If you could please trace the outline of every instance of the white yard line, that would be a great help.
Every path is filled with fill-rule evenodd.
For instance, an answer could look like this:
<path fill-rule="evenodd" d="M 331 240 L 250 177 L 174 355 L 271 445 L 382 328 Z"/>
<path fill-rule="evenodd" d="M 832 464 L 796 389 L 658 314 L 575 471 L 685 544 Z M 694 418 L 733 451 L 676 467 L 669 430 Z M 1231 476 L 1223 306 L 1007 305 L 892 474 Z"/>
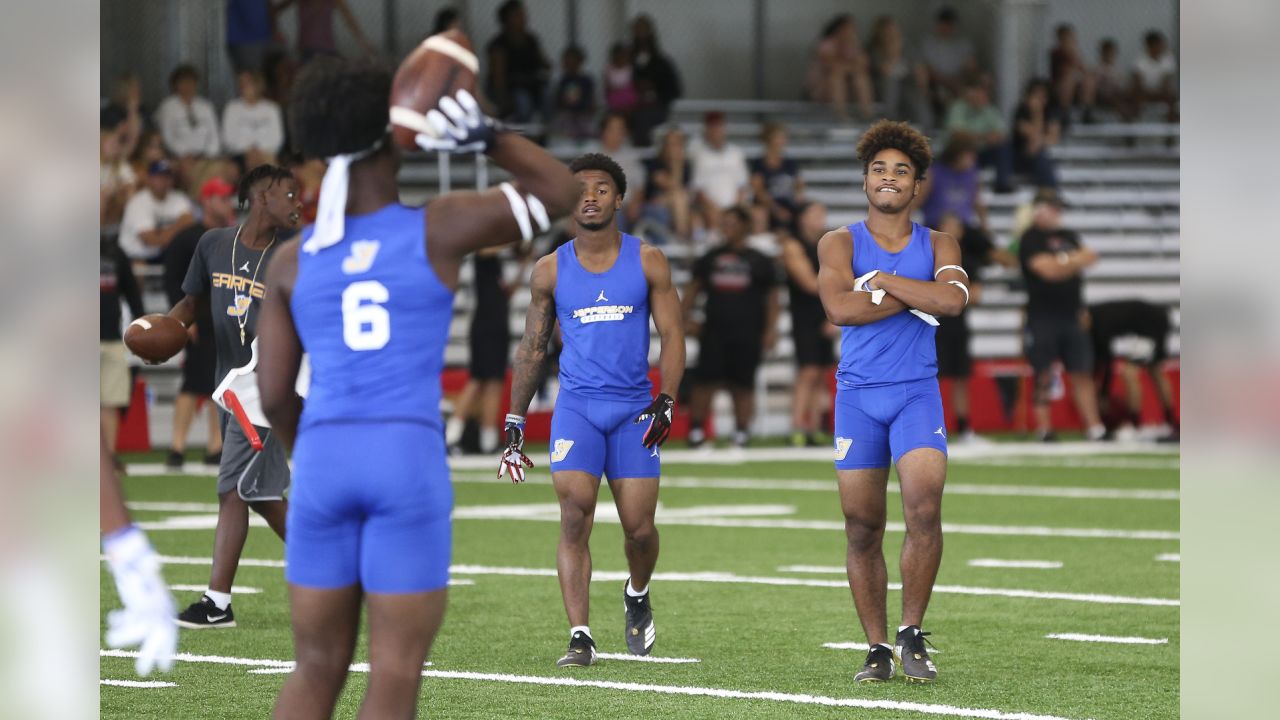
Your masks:
<path fill-rule="evenodd" d="M 859 642 L 829 642 L 821 644 L 825 648 L 843 650 L 870 650 L 869 643 Z M 931 647 L 928 653 L 933 654 L 941 653 L 943 651 Z"/>
<path fill-rule="evenodd" d="M 597 657 L 602 659 L 664 664 L 687 664 L 700 663 L 701 661 L 695 658 L 681 658 L 632 655 L 628 653 L 613 653 L 597 652 Z"/>
<path fill-rule="evenodd" d="M 200 584 L 176 584 L 169 586 L 171 590 L 177 591 L 202 592 L 206 590 L 208 586 Z M 260 594 L 264 591 L 262 588 L 246 586 L 233 586 L 231 595 L 254 594 Z"/>
<path fill-rule="evenodd" d="M 1156 555 L 1155 560 L 1163 562 L 1169 562 L 1180 563 L 1180 553 L 1167 553 L 1165 554 Z"/>
<path fill-rule="evenodd" d="M 220 509 L 217 503 L 180 502 L 163 502 L 131 501 L 126 504 L 129 509 L 137 511 L 178 512 L 216 513 Z"/>
<path fill-rule="evenodd" d="M 901 711 L 926 715 L 994 720 L 1068 720 L 1059 716 L 993 709 L 960 707 L 940 704 L 857 698 L 842 698 L 771 691 L 748 691 L 720 688 L 664 685 L 584 679 L 561 676 L 542 676 L 438 670 L 423 670 L 422 676 L 428 678 L 564 687 L 585 687 L 619 691 L 771 702 L 789 704 Z M 289 665 L 287 661 L 192 655 L 181 652 L 174 658 L 183 661 L 279 668 Z M 108 657 L 136 657 L 138 652 L 101 650 L 100 655 Z M 368 672 L 367 663 L 351 667 L 354 672 Z"/>
<path fill-rule="evenodd" d="M 178 685 L 172 682 L 156 681 L 123 680 L 115 679 L 105 679 L 100 679 L 100 685 L 131 688 L 158 688 L 177 687 Z"/>
<path fill-rule="evenodd" d="M 1051 639 L 1086 642 L 1121 644 L 1160 645 L 1169 643 L 1168 638 L 1120 637 L 1073 633 L 1056 633 L 1046 635 L 1046 639 Z"/>
<path fill-rule="evenodd" d="M 843 575 L 847 573 L 847 568 L 843 566 L 826 566 L 804 565 L 787 565 L 776 568 L 778 572 L 795 573 L 828 574 L 839 574 Z"/>
<path fill-rule="evenodd" d="M 989 568 L 1030 569 L 1059 569 L 1063 567 L 1063 563 L 1059 561 L 1035 560 L 1008 560 L 985 558 L 969 560 L 967 564 L 972 567 Z"/>

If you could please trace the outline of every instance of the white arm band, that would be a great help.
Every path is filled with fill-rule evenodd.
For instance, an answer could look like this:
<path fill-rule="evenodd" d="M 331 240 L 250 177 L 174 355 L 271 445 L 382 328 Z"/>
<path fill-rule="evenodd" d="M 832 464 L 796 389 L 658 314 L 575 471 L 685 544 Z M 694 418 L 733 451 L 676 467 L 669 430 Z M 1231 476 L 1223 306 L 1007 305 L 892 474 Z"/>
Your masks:
<path fill-rule="evenodd" d="M 946 265 L 937 269 L 934 276 L 935 280 L 939 274 L 944 271 L 949 269 L 958 271 L 965 275 L 966 279 L 969 277 L 967 273 L 964 268 L 958 265 Z"/>
<path fill-rule="evenodd" d="M 528 242 L 533 238 L 529 209 L 525 201 L 514 187 L 508 182 L 502 182 L 499 187 L 506 197 L 511 207 L 515 219 L 521 232 L 523 241 Z"/>
<path fill-rule="evenodd" d="M 969 304 L 970 294 L 968 289 L 966 285 L 960 281 L 953 280 L 947 282 L 956 286 L 963 290 L 966 297 L 965 302 L 966 307 Z"/>

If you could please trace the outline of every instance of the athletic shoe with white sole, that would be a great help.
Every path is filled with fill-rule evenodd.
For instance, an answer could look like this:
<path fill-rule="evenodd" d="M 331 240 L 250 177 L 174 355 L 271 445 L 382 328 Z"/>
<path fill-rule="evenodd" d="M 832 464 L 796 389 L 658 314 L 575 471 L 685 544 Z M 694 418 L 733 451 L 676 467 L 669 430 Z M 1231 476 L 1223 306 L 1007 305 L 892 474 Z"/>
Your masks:
<path fill-rule="evenodd" d="M 905 628 L 898 633 L 896 638 L 894 653 L 898 662 L 902 668 L 905 679 L 909 682 L 919 682 L 923 683 L 935 681 L 937 674 L 936 668 L 929 656 L 925 646 L 929 633 L 922 632 L 919 626 L 913 625 Z"/>
<path fill-rule="evenodd" d="M 878 644 L 871 647 L 869 651 L 861 671 L 855 675 L 855 681 L 863 683 L 872 682 L 886 682 L 893 678 L 895 671 L 895 663 L 892 649 L 884 645 Z"/>
<path fill-rule="evenodd" d="M 180 613 L 176 620 L 177 625 L 190 629 L 228 628 L 237 627 L 230 603 L 225 610 L 219 610 L 213 600 L 206 596 L 202 596 L 201 600 L 191 604 L 188 608 Z"/>
<path fill-rule="evenodd" d="M 556 662 L 557 667 L 588 666 L 592 665 L 596 659 L 596 647 L 593 639 L 581 630 L 572 634 L 566 654 Z"/>
<path fill-rule="evenodd" d="M 648 591 L 642 597 L 633 597 L 626 592 L 629 583 L 629 579 L 624 586 L 624 603 L 626 634 L 626 643 L 630 654 L 644 656 L 650 653 L 656 637 L 656 632 Z"/>

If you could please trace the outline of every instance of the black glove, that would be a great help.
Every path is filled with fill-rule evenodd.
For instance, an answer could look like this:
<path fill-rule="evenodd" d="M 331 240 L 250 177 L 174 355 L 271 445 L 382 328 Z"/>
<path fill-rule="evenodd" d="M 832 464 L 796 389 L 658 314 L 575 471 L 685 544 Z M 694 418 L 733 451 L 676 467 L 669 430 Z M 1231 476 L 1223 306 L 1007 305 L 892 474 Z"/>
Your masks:
<path fill-rule="evenodd" d="M 673 414 L 674 402 L 673 398 L 661 392 L 645 410 L 633 423 L 637 424 L 645 420 L 651 420 L 643 439 L 643 446 L 647 448 L 660 447 L 670 435 Z"/>
<path fill-rule="evenodd" d="M 507 414 L 504 429 L 506 446 L 501 458 L 497 477 L 501 478 L 505 474 L 509 474 L 513 483 L 519 483 L 524 481 L 524 469 L 527 465 L 530 469 L 535 465 L 523 452 L 524 428 L 525 418 L 519 415 Z"/>

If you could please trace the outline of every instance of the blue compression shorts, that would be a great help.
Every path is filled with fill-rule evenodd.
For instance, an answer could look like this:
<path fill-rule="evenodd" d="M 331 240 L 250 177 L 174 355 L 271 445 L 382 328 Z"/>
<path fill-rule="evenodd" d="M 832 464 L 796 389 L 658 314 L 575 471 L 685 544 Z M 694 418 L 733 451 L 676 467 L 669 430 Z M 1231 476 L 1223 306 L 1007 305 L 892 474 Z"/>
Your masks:
<path fill-rule="evenodd" d="M 852 387 L 838 383 L 835 404 L 835 467 L 840 470 L 888 467 L 891 461 L 895 464 L 906 452 L 921 448 L 936 448 L 945 455 L 947 451 L 945 418 L 937 379 L 929 378 L 920 380 L 875 387 Z"/>
<path fill-rule="evenodd" d="M 323 423 L 300 430 L 293 454 L 294 478 L 287 516 L 286 578 L 289 583 L 312 588 L 340 588 L 359 583 L 365 591 L 375 593 L 412 593 L 439 590 L 447 586 L 451 553 L 451 514 L 453 498 L 443 434 L 437 427 L 411 422 L 372 423 Z"/>
<path fill-rule="evenodd" d="M 660 458 L 657 448 L 650 449 L 643 446 L 643 438 L 650 422 L 634 423 L 635 419 L 649 406 L 651 400 L 604 400 L 585 397 L 562 388 L 558 394 L 551 424 L 551 472 L 582 471 L 599 478 L 606 477 L 610 481 L 623 478 L 646 478 L 660 476 Z"/>

